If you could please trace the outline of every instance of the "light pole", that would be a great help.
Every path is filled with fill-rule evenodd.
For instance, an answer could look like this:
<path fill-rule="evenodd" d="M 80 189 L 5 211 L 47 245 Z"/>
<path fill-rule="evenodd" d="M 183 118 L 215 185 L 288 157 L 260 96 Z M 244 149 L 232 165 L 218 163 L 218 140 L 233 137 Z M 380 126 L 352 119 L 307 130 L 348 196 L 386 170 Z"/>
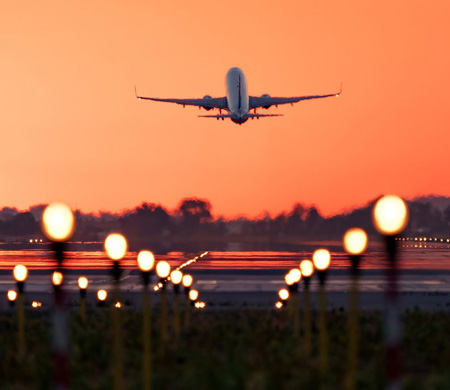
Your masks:
<path fill-rule="evenodd" d="M 183 274 L 180 270 L 173 270 L 170 275 L 170 279 L 173 284 L 174 290 L 174 301 L 175 299 L 174 306 L 174 324 L 175 342 L 177 343 L 179 339 L 180 331 L 180 310 L 179 295 L 180 283 L 182 282 Z"/>
<path fill-rule="evenodd" d="M 75 227 L 75 218 L 71 209 L 65 203 L 52 203 L 47 206 L 44 211 L 42 217 L 42 230 L 51 243 L 57 263 L 55 273 L 59 273 L 61 281 L 58 287 L 53 288 L 55 292 L 54 297 L 53 332 L 53 349 L 54 367 L 53 371 L 55 387 L 61 390 L 69 388 L 69 363 L 68 354 L 69 342 L 67 316 L 64 299 L 63 280 L 63 276 L 64 270 L 63 265 L 66 242 L 72 237 Z"/>
<path fill-rule="evenodd" d="M 324 380 L 327 374 L 328 368 L 328 355 L 327 346 L 328 342 L 326 320 L 326 298 L 325 289 L 327 273 L 331 260 L 331 256 L 329 251 L 325 249 L 318 249 L 313 254 L 313 263 L 318 275 L 319 281 L 319 316 L 318 320 L 319 324 L 319 358 L 322 380 Z"/>
<path fill-rule="evenodd" d="M 156 271 L 157 275 L 160 279 L 161 290 L 160 311 L 160 325 L 161 329 L 160 334 L 162 351 L 166 350 L 165 349 L 165 345 L 168 341 L 167 318 L 167 299 L 166 286 L 165 279 L 170 275 L 171 269 L 170 264 L 166 261 L 159 261 L 156 266 Z"/>
<path fill-rule="evenodd" d="M 364 230 L 359 228 L 351 228 L 345 234 L 343 240 L 343 245 L 344 249 L 349 256 L 351 264 L 351 272 L 352 282 L 350 294 L 348 325 L 349 338 L 348 359 L 348 371 L 345 385 L 347 390 L 355 390 L 356 386 L 356 379 L 358 356 L 358 339 L 359 335 L 358 316 L 358 290 L 359 268 L 360 259 L 366 248 L 368 243 L 368 237 Z"/>
<path fill-rule="evenodd" d="M 314 271 L 314 266 L 312 260 L 306 259 L 301 261 L 300 265 L 300 269 L 304 283 L 304 314 L 305 338 L 304 342 L 305 350 L 306 357 L 309 358 L 311 351 L 311 339 L 312 335 L 311 324 L 311 311 L 310 294 L 309 287 L 310 283 L 310 279 Z"/>
<path fill-rule="evenodd" d="M 302 276 L 300 270 L 297 268 L 293 268 L 288 273 L 285 278 L 286 283 L 288 286 L 289 291 L 291 295 L 291 299 L 289 300 L 291 309 L 291 315 L 293 318 L 293 331 L 295 336 L 299 336 L 299 304 L 298 289 L 298 285 L 300 281 Z"/>
<path fill-rule="evenodd" d="M 83 323 L 85 323 L 86 319 L 86 295 L 87 289 L 89 282 L 87 278 L 83 276 L 82 276 L 78 278 L 78 285 L 80 292 L 80 318 Z"/>
<path fill-rule="evenodd" d="M 278 295 L 282 302 L 283 306 L 285 306 L 288 299 L 289 299 L 289 294 L 290 296 L 288 289 L 284 288 L 283 288 L 278 291 Z"/>
<path fill-rule="evenodd" d="M 151 277 L 151 273 L 155 263 L 155 259 L 153 253 L 147 250 L 139 251 L 137 259 L 138 266 L 141 271 L 143 280 L 143 299 L 142 303 L 143 317 L 143 365 L 142 369 L 143 381 L 143 386 L 144 390 L 150 390 L 151 386 L 151 354 L 150 356 L 151 348 L 151 303 L 149 291 L 149 285 Z"/>
<path fill-rule="evenodd" d="M 17 289 L 18 293 L 17 300 L 18 302 L 17 307 L 18 329 L 18 343 L 17 348 L 18 355 L 22 358 L 25 353 L 25 324 L 24 301 L 24 288 L 28 273 L 27 267 L 23 265 L 16 265 L 13 270 L 13 276 L 17 283 Z"/>
<path fill-rule="evenodd" d="M 121 274 L 120 261 L 126 254 L 128 246 L 126 239 L 123 235 L 116 233 L 112 233 L 105 238 L 104 247 L 108 257 L 113 261 L 112 274 L 114 279 L 113 302 L 120 302 L 120 276 Z M 114 305 L 112 308 L 112 317 L 114 337 L 113 370 L 113 390 L 123 390 L 123 377 L 122 342 L 122 331 L 120 309 L 119 311 Z"/>
<path fill-rule="evenodd" d="M 193 278 L 190 274 L 185 274 L 182 279 L 182 283 L 184 287 L 185 305 L 184 313 L 185 311 L 184 320 L 184 328 L 187 329 L 189 325 L 190 305 L 189 295 L 190 287 L 192 286 L 193 282 Z"/>
<path fill-rule="evenodd" d="M 386 333 L 387 343 L 387 389 L 392 390 L 396 390 L 401 388 L 401 364 L 400 347 L 401 331 L 400 316 L 398 306 L 398 281 L 397 258 L 396 236 L 402 232 L 408 223 L 408 209 L 405 203 L 400 197 L 393 195 L 388 195 L 379 199 L 376 203 L 373 210 L 373 219 L 375 227 L 385 237 L 386 249 L 389 263 L 388 272 L 388 284 L 386 297 L 387 303 Z"/>

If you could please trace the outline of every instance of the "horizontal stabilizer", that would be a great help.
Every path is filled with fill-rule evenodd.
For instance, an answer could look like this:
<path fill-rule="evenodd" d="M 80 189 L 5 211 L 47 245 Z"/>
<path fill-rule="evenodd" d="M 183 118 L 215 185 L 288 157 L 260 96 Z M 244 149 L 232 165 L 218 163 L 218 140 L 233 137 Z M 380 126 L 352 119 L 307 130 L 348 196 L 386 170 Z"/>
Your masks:
<path fill-rule="evenodd" d="M 282 114 L 250 114 L 249 112 L 248 116 L 249 118 L 253 118 L 268 117 L 272 117 L 285 116 Z"/>
<path fill-rule="evenodd" d="M 254 119 L 252 118 L 269 117 L 274 117 L 283 116 L 283 114 L 252 114 L 248 113 L 247 116 L 249 118 Z M 231 118 L 231 115 L 229 114 L 219 114 L 217 115 L 198 115 L 198 117 L 210 118 L 221 119 L 227 118 Z"/>
<path fill-rule="evenodd" d="M 227 114 L 219 114 L 217 115 L 198 115 L 198 117 L 210 118 L 221 119 L 227 118 L 231 118 L 231 115 Z"/>

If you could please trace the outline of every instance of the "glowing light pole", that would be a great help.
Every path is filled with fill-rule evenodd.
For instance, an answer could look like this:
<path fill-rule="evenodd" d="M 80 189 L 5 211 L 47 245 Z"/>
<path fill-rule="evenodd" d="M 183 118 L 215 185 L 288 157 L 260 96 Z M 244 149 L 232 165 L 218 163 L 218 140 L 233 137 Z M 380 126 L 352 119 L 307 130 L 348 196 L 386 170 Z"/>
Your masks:
<path fill-rule="evenodd" d="M 171 269 L 170 264 L 166 261 L 159 261 L 156 266 L 156 272 L 160 280 L 161 289 L 160 314 L 160 322 L 161 330 L 160 334 L 161 340 L 162 350 L 164 350 L 164 347 L 168 340 L 167 319 L 167 300 L 166 285 L 165 280 L 170 274 Z"/>
<path fill-rule="evenodd" d="M 396 236 L 400 234 L 406 226 L 408 221 L 408 209 L 405 203 L 400 197 L 392 195 L 387 195 L 378 200 L 373 210 L 373 218 L 376 229 L 384 236 L 389 264 L 388 273 L 388 285 L 386 297 L 387 301 L 386 335 L 387 341 L 387 377 L 388 381 L 386 389 L 393 390 L 401 389 L 401 364 L 400 347 L 401 331 L 400 316 L 398 306 L 398 281 L 397 258 Z"/>
<path fill-rule="evenodd" d="M 9 303 L 10 308 L 13 308 L 15 304 L 17 297 L 18 294 L 17 293 L 15 290 L 8 290 L 7 295 L 7 296 Z"/>
<path fill-rule="evenodd" d="M 104 306 L 108 295 L 106 290 L 102 289 L 100 289 L 97 292 L 97 296 L 98 304 L 101 308 L 102 307 Z"/>
<path fill-rule="evenodd" d="M 191 302 L 191 305 L 194 306 L 194 305 L 197 300 L 199 296 L 199 294 L 198 290 L 194 289 L 191 289 L 188 295 Z"/>
<path fill-rule="evenodd" d="M 310 279 L 314 271 L 314 266 L 312 260 L 306 259 L 301 261 L 300 265 L 300 269 L 304 282 L 304 317 L 305 337 L 305 341 L 304 343 L 306 356 L 309 357 L 311 352 L 311 340 L 312 336 L 311 323 L 311 311 L 310 294 L 309 287 L 310 283 Z"/>
<path fill-rule="evenodd" d="M 25 353 L 25 324 L 24 301 L 24 288 L 28 273 L 27 267 L 23 265 L 16 265 L 13 270 L 13 276 L 17 283 L 17 289 L 18 293 L 17 298 L 18 303 L 17 306 L 18 332 L 18 340 L 17 351 L 19 356 L 22 357 Z"/>
<path fill-rule="evenodd" d="M 285 280 L 289 290 L 291 297 L 288 303 L 291 309 L 291 315 L 293 319 L 293 331 L 295 336 L 299 336 L 299 304 L 298 289 L 298 285 L 300 281 L 302 276 L 300 271 L 297 267 L 289 271 L 289 273 L 285 276 Z"/>
<path fill-rule="evenodd" d="M 173 283 L 175 299 L 174 306 L 174 325 L 175 341 L 178 342 L 180 334 L 180 310 L 179 295 L 180 283 L 182 282 L 183 274 L 180 270 L 175 270 L 171 272 L 170 277 L 171 282 Z"/>
<path fill-rule="evenodd" d="M 328 354 L 327 346 L 328 342 L 326 320 L 326 298 L 325 289 L 327 273 L 331 260 L 331 256 L 329 251 L 325 249 L 318 249 L 313 254 L 313 262 L 318 274 L 320 287 L 319 288 L 319 320 L 318 318 L 319 326 L 319 355 L 320 369 L 322 377 L 323 381 L 326 376 L 328 368 Z"/>
<path fill-rule="evenodd" d="M 113 302 L 120 302 L 120 276 L 121 274 L 120 261 L 126 254 L 128 246 L 126 239 L 123 235 L 117 233 L 113 233 L 108 235 L 104 243 L 105 250 L 108 256 L 113 262 L 112 274 L 114 279 Z M 112 317 L 114 337 L 113 370 L 113 386 L 114 390 L 123 390 L 123 373 L 122 350 L 122 331 L 120 310 L 115 307 L 112 307 Z"/>
<path fill-rule="evenodd" d="M 347 390 L 355 390 L 355 379 L 357 371 L 359 326 L 358 325 L 358 290 L 359 268 L 360 259 L 366 248 L 368 243 L 368 237 L 364 230 L 357 228 L 353 228 L 346 231 L 343 240 L 344 251 L 349 254 L 351 265 L 352 285 L 351 285 L 349 309 L 348 326 L 349 337 L 348 360 L 348 369 L 345 386 Z"/>
<path fill-rule="evenodd" d="M 151 359 L 150 355 L 151 347 L 151 301 L 149 291 L 149 285 L 151 277 L 151 272 L 155 263 L 155 259 L 153 253 L 146 250 L 138 252 L 137 262 L 143 278 L 143 301 L 142 305 L 143 315 L 143 365 L 142 369 L 143 381 L 143 386 L 144 390 L 149 390 L 151 387 Z"/>
<path fill-rule="evenodd" d="M 54 380 L 56 389 L 67 389 L 69 386 L 69 373 L 68 350 L 69 340 L 68 331 L 67 314 L 65 309 L 63 285 L 63 274 L 64 270 L 63 265 L 66 241 L 73 235 L 75 227 L 75 218 L 71 209 L 66 205 L 62 203 L 52 203 L 47 206 L 44 211 L 42 217 L 42 228 L 44 233 L 51 243 L 57 263 L 56 269 L 52 278 L 55 286 L 54 302 L 53 329 L 53 338 L 52 342 L 54 362 Z M 55 272 L 59 275 L 56 284 L 60 278 L 60 283 L 55 285 Z"/>
<path fill-rule="evenodd" d="M 190 274 L 185 274 L 182 279 L 182 283 L 184 287 L 185 303 L 185 308 L 184 313 L 185 311 L 184 322 L 184 326 L 186 330 L 189 326 L 190 308 L 189 292 L 191 287 L 193 283 L 193 278 Z"/>
<path fill-rule="evenodd" d="M 86 293 L 89 282 L 87 278 L 83 276 L 82 276 L 78 278 L 78 285 L 80 292 L 80 318 L 83 323 L 86 321 Z"/>

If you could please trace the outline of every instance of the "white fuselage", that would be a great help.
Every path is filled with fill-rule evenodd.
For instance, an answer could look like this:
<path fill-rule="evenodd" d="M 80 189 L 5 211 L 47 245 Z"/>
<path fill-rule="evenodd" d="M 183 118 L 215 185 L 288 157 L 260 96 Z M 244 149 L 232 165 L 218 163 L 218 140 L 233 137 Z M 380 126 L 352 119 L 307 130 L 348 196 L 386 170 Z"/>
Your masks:
<path fill-rule="evenodd" d="M 245 77 L 241 69 L 234 67 L 227 71 L 226 78 L 227 101 L 229 113 L 233 122 L 241 124 L 248 120 L 249 106 L 249 99 L 247 91 L 247 87 Z"/>

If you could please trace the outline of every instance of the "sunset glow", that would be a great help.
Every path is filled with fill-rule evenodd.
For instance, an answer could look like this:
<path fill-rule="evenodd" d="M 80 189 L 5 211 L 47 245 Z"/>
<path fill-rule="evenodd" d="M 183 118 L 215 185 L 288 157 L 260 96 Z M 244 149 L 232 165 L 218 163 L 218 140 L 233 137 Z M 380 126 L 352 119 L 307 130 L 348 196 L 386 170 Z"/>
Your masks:
<path fill-rule="evenodd" d="M 174 210 L 182 198 L 192 195 L 211 200 L 214 215 L 258 215 L 266 210 L 273 214 L 290 209 L 295 202 L 314 204 L 327 216 L 390 192 L 407 198 L 430 193 L 450 195 L 450 183 L 447 179 L 450 118 L 448 104 L 450 56 L 448 49 L 450 2 L 425 3 L 340 1 L 336 2 L 261 1 L 256 3 L 231 0 L 226 4 L 207 1 L 187 2 L 86 2 L 78 3 L 43 0 L 37 3 L 3 2 L 0 17 L 2 29 L 0 75 L 2 93 L 0 97 L 2 138 L 0 205 L 27 209 L 30 205 L 61 199 L 75 209 L 94 212 L 101 210 L 120 211 L 149 200 Z M 217 98 L 225 95 L 224 78 L 229 67 L 238 66 L 245 72 L 250 95 L 292 96 L 337 92 L 342 81 L 343 93 L 338 97 L 260 111 L 286 116 L 249 121 L 243 125 L 197 117 L 208 112 L 198 109 L 135 99 L 134 84 L 140 93 L 152 96 L 200 98 L 207 94 Z M 238 29 L 229 27 L 237 12 L 243 17 Z"/>

